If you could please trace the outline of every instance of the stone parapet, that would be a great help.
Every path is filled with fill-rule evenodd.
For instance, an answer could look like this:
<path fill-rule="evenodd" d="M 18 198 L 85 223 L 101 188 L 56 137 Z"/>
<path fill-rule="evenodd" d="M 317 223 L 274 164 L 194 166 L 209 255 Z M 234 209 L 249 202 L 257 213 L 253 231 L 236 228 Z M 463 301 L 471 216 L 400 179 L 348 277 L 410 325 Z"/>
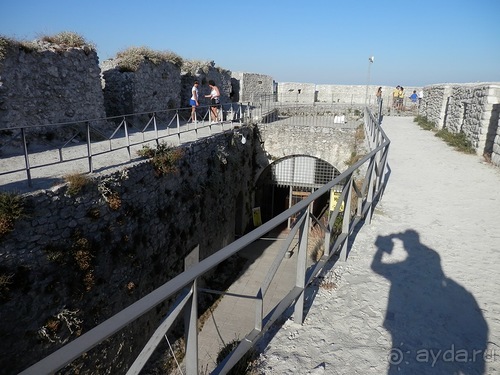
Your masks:
<path fill-rule="evenodd" d="M 498 144 L 500 89 L 500 83 L 471 83 L 467 84 L 441 84 L 426 86 L 424 90 L 424 97 L 420 111 L 420 114 L 436 125 L 438 129 L 445 129 L 453 133 L 464 133 L 466 137 L 471 143 L 478 155 L 491 155 L 492 161 L 497 160 L 495 144 Z M 496 161 L 493 162 L 498 165 Z"/>

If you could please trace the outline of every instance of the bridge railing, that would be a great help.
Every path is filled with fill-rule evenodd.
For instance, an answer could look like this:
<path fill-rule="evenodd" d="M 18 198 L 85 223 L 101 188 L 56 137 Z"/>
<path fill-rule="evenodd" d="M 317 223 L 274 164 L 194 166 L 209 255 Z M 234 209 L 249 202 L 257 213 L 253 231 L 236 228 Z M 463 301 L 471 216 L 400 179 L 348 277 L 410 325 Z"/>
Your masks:
<path fill-rule="evenodd" d="M 347 260 L 349 245 L 356 227 L 364 222 L 370 222 L 375 204 L 381 197 L 387 182 L 386 168 L 390 142 L 370 110 L 365 110 L 364 124 L 371 151 L 351 167 L 295 205 L 200 262 L 195 261 L 182 273 L 123 310 L 27 369 L 22 374 L 43 374 L 55 372 L 131 324 L 161 303 L 173 301 L 170 313 L 159 323 L 158 327 L 140 354 L 129 369 L 127 374 L 138 374 L 178 317 L 184 316 L 185 322 L 184 351 L 185 374 L 199 374 L 198 357 L 199 350 L 197 309 L 198 305 L 198 292 L 207 292 L 197 287 L 197 280 L 222 262 L 237 254 L 248 246 L 285 222 L 292 216 L 296 217 L 295 224 L 285 240 L 254 295 L 239 296 L 255 300 L 255 326 L 218 365 L 211 374 L 225 374 L 244 356 L 285 312 L 293 305 L 295 322 L 304 322 L 305 288 L 318 277 L 329 262 L 338 259 Z M 268 311 L 264 311 L 263 305 L 270 284 L 287 252 L 292 252 L 298 235 L 298 243 L 295 282 Z M 312 214 L 311 208 L 314 202 L 338 186 L 344 186 L 335 206 L 329 213 L 325 226 Z M 318 223 L 324 232 L 324 252 L 320 259 L 308 267 L 306 263 L 311 221 Z M 341 229 L 335 224 L 341 219 Z"/>
<path fill-rule="evenodd" d="M 64 164 L 64 170 L 72 169 L 81 173 L 91 173 L 108 162 L 108 154 L 113 153 L 118 156 L 120 164 L 134 160 L 134 152 L 143 146 L 151 143 L 168 142 L 175 145 L 205 137 L 223 131 L 228 130 L 250 118 L 252 109 L 251 105 L 240 103 L 222 103 L 219 108 L 219 121 L 213 123 L 209 117 L 210 106 L 201 106 L 197 108 L 197 121 L 190 122 L 191 108 L 181 108 L 162 111 L 148 112 L 89 120 L 43 125 L 34 124 L 30 126 L 14 127 L 2 130 L 4 134 L 0 143 L 0 150 L 2 157 L 0 165 L 0 177 L 5 176 L 5 182 L 10 177 L 17 181 L 24 179 L 31 188 L 34 173 L 40 171 L 39 175 L 46 177 L 48 172 L 57 171 Z M 35 139 L 44 139 L 44 145 L 39 142 Z"/>

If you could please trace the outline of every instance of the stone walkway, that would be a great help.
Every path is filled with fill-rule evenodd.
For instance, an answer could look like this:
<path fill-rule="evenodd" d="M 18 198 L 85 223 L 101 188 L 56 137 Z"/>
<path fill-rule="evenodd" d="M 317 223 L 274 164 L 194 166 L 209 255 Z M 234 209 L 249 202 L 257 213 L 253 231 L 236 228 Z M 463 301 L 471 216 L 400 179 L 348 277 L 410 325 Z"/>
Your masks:
<path fill-rule="evenodd" d="M 6 191 L 22 193 L 43 189 L 48 189 L 63 181 L 63 176 L 68 174 L 89 172 L 89 162 L 86 142 L 72 142 L 60 150 L 61 144 L 54 144 L 49 146 L 42 144 L 30 146 L 29 162 L 31 170 L 32 186 L 28 185 L 25 159 L 18 139 L 16 148 L 9 146 L 0 147 L 0 173 L 18 170 L 22 170 L 18 172 L 0 175 L 0 191 Z M 144 145 L 155 146 L 156 133 L 152 130 L 142 133 L 129 130 L 130 156 L 126 147 L 127 143 L 123 134 L 115 136 L 112 140 L 92 142 L 92 161 L 94 174 L 109 173 L 133 162 L 142 160 L 137 153 Z M 175 124 L 168 127 L 159 126 L 158 135 L 160 143 L 164 142 L 174 146 L 186 143 L 231 129 L 241 124 L 228 121 L 210 125 L 206 121 L 196 124 L 183 122 L 178 129 Z M 53 164 L 45 167 L 39 166 Z M 66 162 L 60 162 L 61 158 Z"/>
<path fill-rule="evenodd" d="M 281 328 L 267 335 L 261 349 L 260 369 L 262 374 L 500 374 L 500 239 L 500 169 L 487 163 L 480 156 L 458 153 L 430 132 L 420 129 L 411 118 L 386 117 L 382 125 L 391 140 L 389 159 L 390 176 L 387 188 L 370 225 L 364 225 L 353 242 L 347 263 L 336 263 L 327 276 L 337 284 L 334 289 L 319 288 L 304 324 L 300 325 L 288 319 Z"/>

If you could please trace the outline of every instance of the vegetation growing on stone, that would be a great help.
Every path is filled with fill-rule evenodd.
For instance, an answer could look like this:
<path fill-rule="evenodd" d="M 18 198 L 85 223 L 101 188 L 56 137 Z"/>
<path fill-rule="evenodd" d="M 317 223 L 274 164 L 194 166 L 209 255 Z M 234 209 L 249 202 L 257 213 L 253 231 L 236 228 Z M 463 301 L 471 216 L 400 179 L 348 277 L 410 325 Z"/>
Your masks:
<path fill-rule="evenodd" d="M 138 151 L 138 155 L 144 157 L 150 158 L 150 162 L 152 163 L 154 168 L 157 175 L 160 176 L 172 173 L 176 173 L 178 170 L 177 162 L 181 159 L 184 153 L 182 149 L 178 147 L 169 146 L 165 143 L 160 143 L 156 149 L 150 148 L 149 146 L 145 146 L 140 150 Z"/>
<path fill-rule="evenodd" d="M 81 48 L 87 46 L 95 50 L 95 46 L 91 43 L 87 42 L 83 37 L 76 33 L 67 31 L 64 31 L 54 35 L 45 35 L 40 37 L 40 40 L 50 43 L 71 48 L 71 47 L 76 48 Z"/>
<path fill-rule="evenodd" d="M 0 193 L 0 236 L 1 236 L 13 230 L 15 221 L 23 216 L 24 211 L 24 207 L 22 201 L 21 196 L 11 193 Z"/>
<path fill-rule="evenodd" d="M 67 31 L 63 31 L 54 35 L 41 35 L 38 40 L 30 41 L 26 41 L 18 40 L 0 35 L 0 60 L 6 58 L 6 51 L 10 48 L 17 48 L 26 52 L 35 52 L 47 49 L 47 43 L 50 44 L 56 45 L 60 48 L 82 48 L 86 47 L 94 51 L 96 49 L 94 44 L 86 41 L 83 37 L 76 33 Z"/>
<path fill-rule="evenodd" d="M 72 196 L 73 196 L 79 193 L 83 187 L 84 187 L 90 182 L 90 178 L 86 175 L 79 173 L 72 173 L 74 174 L 69 174 L 65 176 L 64 175 L 64 179 L 68 184 L 67 193 Z"/>
<path fill-rule="evenodd" d="M 211 68 L 215 70 L 222 74 L 227 74 L 231 72 L 215 65 L 214 61 L 189 60 L 184 60 L 182 64 L 182 71 L 191 75 L 195 76 L 199 74 L 208 74 Z"/>
<path fill-rule="evenodd" d="M 345 161 L 346 165 L 351 166 L 353 165 L 361 159 L 364 155 L 365 154 L 360 153 L 365 137 L 364 127 L 361 123 L 357 128 L 354 137 L 354 141 L 353 146 L 350 157 L 349 159 Z"/>
<path fill-rule="evenodd" d="M 419 115 L 414 118 L 414 122 L 416 122 L 422 129 L 427 130 L 432 130 L 436 128 L 436 127 L 435 123 L 432 122 L 427 119 L 427 117 Z"/>
<path fill-rule="evenodd" d="M 472 143 L 468 140 L 466 134 L 462 132 L 456 133 L 452 133 L 445 129 L 440 129 L 442 130 L 437 131 L 435 135 L 440 138 L 444 140 L 448 145 L 452 147 L 456 150 L 464 153 L 471 154 L 475 154 L 475 150 L 472 146 Z"/>
<path fill-rule="evenodd" d="M 414 120 L 422 129 L 434 131 L 436 136 L 442 139 L 450 146 L 454 148 L 458 151 L 469 154 L 473 154 L 476 152 L 471 143 L 463 132 L 455 133 L 450 132 L 446 129 L 442 129 L 438 130 L 436 124 L 428 120 L 427 117 L 421 116 L 416 116 Z"/>
<path fill-rule="evenodd" d="M 182 66 L 182 68 L 183 72 L 188 73 L 194 76 L 201 73 L 208 74 L 209 70 L 212 66 L 212 62 L 207 61 L 195 60 L 184 60 Z"/>
<path fill-rule="evenodd" d="M 142 62 L 149 61 L 155 65 L 158 65 L 164 62 L 169 62 L 180 68 L 183 63 L 183 59 L 178 55 L 169 51 L 155 51 L 147 47 L 141 46 L 143 47 L 129 47 L 129 48 L 117 53 L 118 63 L 118 68 L 124 72 L 136 72 Z"/>

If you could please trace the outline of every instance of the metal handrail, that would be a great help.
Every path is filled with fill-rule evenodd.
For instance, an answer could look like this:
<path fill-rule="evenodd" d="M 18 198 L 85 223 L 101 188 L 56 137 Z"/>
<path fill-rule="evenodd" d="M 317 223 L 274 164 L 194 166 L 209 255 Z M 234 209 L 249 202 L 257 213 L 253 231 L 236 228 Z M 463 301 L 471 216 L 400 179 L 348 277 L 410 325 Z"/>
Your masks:
<path fill-rule="evenodd" d="M 22 154 L 24 158 L 24 168 L 15 168 L 11 162 L 6 171 L 0 171 L 0 176 L 22 172 L 26 172 L 26 179 L 28 186 L 32 187 L 32 170 L 47 168 L 57 164 L 73 162 L 84 159 L 88 159 L 88 173 L 94 173 L 93 161 L 95 157 L 126 149 L 129 159 L 122 162 L 126 162 L 132 160 L 131 147 L 144 145 L 153 142 L 158 142 L 177 136 L 177 144 L 181 144 L 181 138 L 184 134 L 194 131 L 196 140 L 200 138 L 199 130 L 207 129 L 211 136 L 215 126 L 206 120 L 210 106 L 199 106 L 198 111 L 205 112 L 192 130 L 187 118 L 183 118 L 183 113 L 190 113 L 191 108 L 180 108 L 171 110 L 137 113 L 133 114 L 81 121 L 23 127 L 12 127 L 8 129 L 16 134 L 10 139 L 11 143 L 15 138 L 21 137 Z M 71 136 L 61 146 L 51 145 L 44 151 L 57 150 L 60 160 L 34 165 L 30 161 L 30 156 L 37 152 L 30 152 L 26 133 L 32 128 L 47 130 L 52 130 L 61 133 L 66 129 L 76 129 L 71 132 Z M 79 129 L 84 132 L 87 146 L 84 154 L 70 158 L 64 158 L 62 151 L 69 146 L 79 133 Z M 242 114 L 244 110 L 251 113 L 252 108 L 242 103 L 221 103 L 221 114 L 236 113 Z M 232 128 L 234 123 L 241 124 L 244 120 L 244 116 L 240 115 L 219 123 L 219 127 L 224 131 L 224 125 L 230 125 L 227 130 Z M 135 132 L 129 132 L 133 119 L 141 119 L 141 117 L 147 117 L 147 124 Z M 108 137 L 102 131 L 97 128 L 98 125 L 115 123 L 120 121 Z M 105 138 L 109 146 L 106 150 L 97 151 L 99 143 L 98 138 Z M 155 124 L 150 139 L 147 139 L 150 123 Z M 113 147 L 112 140 L 125 145 Z M 136 140 L 132 138 L 138 134 L 142 135 L 141 139 Z M 171 119 L 166 123 L 159 119 Z"/>
<path fill-rule="evenodd" d="M 285 222 L 292 216 L 298 216 L 298 221 L 284 242 L 284 246 L 271 266 L 256 295 L 256 318 L 255 327 L 239 344 L 216 368 L 212 373 L 217 374 L 227 373 L 262 336 L 283 313 L 293 304 L 296 322 L 303 323 L 304 293 L 306 286 L 318 276 L 326 264 L 336 255 L 341 259 L 347 259 L 348 242 L 358 224 L 363 220 L 370 222 L 374 204 L 380 199 L 386 183 L 385 172 L 390 141 L 370 111 L 366 108 L 365 128 L 371 139 L 370 144 L 372 150 L 354 165 L 295 205 L 196 264 L 131 305 L 22 372 L 21 374 L 29 374 L 52 373 L 60 369 L 151 310 L 161 303 L 173 298 L 180 292 L 185 290 L 174 304 L 171 311 L 158 328 L 127 374 L 138 374 L 147 359 L 159 343 L 159 338 L 165 335 L 177 317 L 183 312 L 187 318 L 187 335 L 192 339 L 186 340 L 186 366 L 187 374 L 198 374 L 197 319 L 196 315 L 197 297 L 197 279 Z M 310 208 L 313 202 L 339 185 L 343 186 L 341 197 L 331 215 L 325 235 L 325 252 L 315 266 L 308 270 L 305 263 L 309 228 Z M 270 281 L 275 275 L 283 255 L 290 247 L 297 233 L 299 237 L 298 244 L 296 283 L 267 314 L 263 316 L 262 301 Z M 354 176 L 368 164 L 362 188 L 355 187 Z M 333 225 L 338 215 L 342 215 L 342 229 L 340 235 L 335 235 Z M 353 193 L 358 199 L 358 205 L 351 211 L 351 202 Z M 340 211 L 340 206 L 343 201 L 345 210 Z"/>

